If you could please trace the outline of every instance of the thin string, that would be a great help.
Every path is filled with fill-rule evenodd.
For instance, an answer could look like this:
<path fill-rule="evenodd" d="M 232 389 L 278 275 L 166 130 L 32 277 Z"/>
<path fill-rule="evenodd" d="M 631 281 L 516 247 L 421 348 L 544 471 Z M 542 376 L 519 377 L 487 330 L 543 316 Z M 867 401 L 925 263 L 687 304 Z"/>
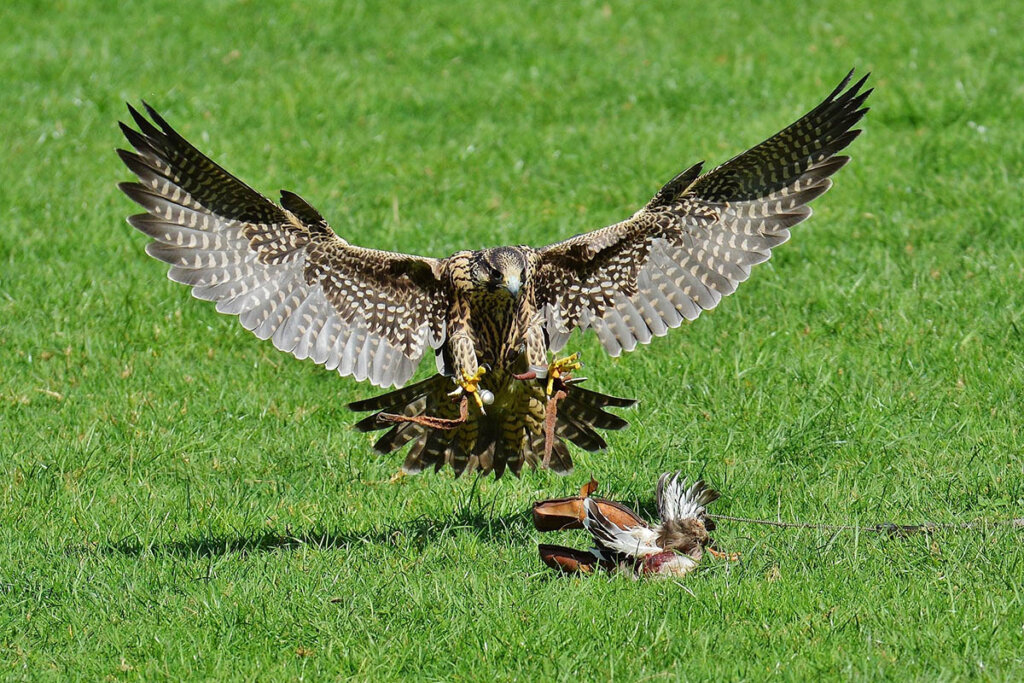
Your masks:
<path fill-rule="evenodd" d="M 1018 518 L 999 520 L 981 520 L 973 522 L 933 523 L 929 522 L 910 525 L 899 525 L 892 523 L 886 523 L 866 526 L 852 525 L 819 524 L 750 518 L 718 514 L 707 514 L 708 517 L 716 520 L 755 524 L 780 528 L 792 528 L 835 531 L 853 531 L 875 533 L 885 533 L 892 536 L 907 536 L 917 533 L 926 533 L 946 529 L 971 529 L 1001 526 L 1011 526 L 1017 528 L 1024 528 L 1024 518 Z"/>

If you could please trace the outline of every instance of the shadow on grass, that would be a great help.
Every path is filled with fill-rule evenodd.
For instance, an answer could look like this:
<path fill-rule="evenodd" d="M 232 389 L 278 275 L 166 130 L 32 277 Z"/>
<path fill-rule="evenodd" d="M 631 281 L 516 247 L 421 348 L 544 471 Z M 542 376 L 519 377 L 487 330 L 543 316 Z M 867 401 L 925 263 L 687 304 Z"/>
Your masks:
<path fill-rule="evenodd" d="M 439 519 L 419 517 L 397 524 L 356 530 L 312 528 L 307 530 L 268 531 L 261 534 L 218 535 L 187 540 L 148 543 L 138 538 L 129 538 L 88 549 L 89 552 L 114 553 L 132 556 L 155 555 L 171 555 L 181 557 L 205 557 L 249 554 L 292 550 L 307 547 L 323 550 L 346 549 L 359 545 L 374 545 L 398 547 L 411 547 L 421 550 L 431 544 L 460 533 L 469 533 L 488 543 L 525 542 L 531 537 L 532 525 L 529 511 L 501 516 L 492 515 L 478 509 L 456 509 L 452 514 Z M 79 547 L 78 552 L 87 550 Z"/>

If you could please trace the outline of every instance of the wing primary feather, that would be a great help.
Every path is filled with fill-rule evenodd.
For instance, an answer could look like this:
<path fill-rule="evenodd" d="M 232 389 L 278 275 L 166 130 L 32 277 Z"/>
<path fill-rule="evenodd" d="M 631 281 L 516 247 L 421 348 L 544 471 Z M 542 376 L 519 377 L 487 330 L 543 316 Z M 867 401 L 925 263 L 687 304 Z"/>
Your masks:
<path fill-rule="evenodd" d="M 649 342 L 651 338 L 714 307 L 749 277 L 751 267 L 768 259 L 772 250 L 790 238 L 789 229 L 812 215 L 808 204 L 831 188 L 830 177 L 850 161 L 847 156 L 835 156 L 861 134 L 855 127 L 869 109 L 864 105 L 872 90 L 863 90 L 868 74 L 851 84 L 852 70 L 826 98 L 794 123 L 759 144 L 701 175 L 702 164 L 693 165 L 665 184 L 645 207 L 627 220 L 541 248 L 536 280 L 537 304 L 548 311 L 546 337 L 552 350 L 561 348 L 572 329 L 593 329 L 608 353 L 614 356 Z M 618 296 L 624 297 L 625 304 L 607 305 Z M 553 312 L 560 313 L 556 327 Z"/>
<path fill-rule="evenodd" d="M 128 103 L 128 111 L 134 126 L 118 123 L 132 150 L 116 150 L 121 161 L 140 181 L 120 183 L 119 188 L 149 213 L 129 217 L 130 224 L 151 239 L 146 253 L 169 264 L 169 278 L 193 287 L 196 298 L 214 301 L 219 312 L 237 315 L 241 323 L 261 338 L 271 338 L 278 348 L 381 385 L 407 381 L 428 346 L 441 344 L 444 338 L 443 311 L 448 310 L 437 260 L 354 247 L 336 235 L 314 207 L 294 193 L 283 190 L 279 206 L 203 155 L 170 126 L 155 109 L 143 101 L 142 111 Z M 403 313 L 362 319 L 363 311 L 383 311 L 382 300 Z M 305 305 L 313 295 L 322 305 Z"/>

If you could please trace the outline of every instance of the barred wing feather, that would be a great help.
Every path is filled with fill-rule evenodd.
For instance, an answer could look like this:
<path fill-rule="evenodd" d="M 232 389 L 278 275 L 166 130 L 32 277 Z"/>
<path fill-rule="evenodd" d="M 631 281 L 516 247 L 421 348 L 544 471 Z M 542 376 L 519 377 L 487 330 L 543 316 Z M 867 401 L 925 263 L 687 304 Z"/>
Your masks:
<path fill-rule="evenodd" d="M 128 106 L 139 130 L 120 124 L 134 151 L 118 150 L 120 157 L 140 182 L 122 183 L 120 188 L 148 212 L 130 217 L 129 223 L 152 239 L 146 253 L 170 265 L 169 278 L 190 286 L 195 297 L 216 302 L 218 312 L 239 316 L 241 324 L 262 339 L 271 339 L 277 348 L 379 386 L 403 385 L 411 376 L 426 349 L 443 344 L 445 303 L 436 260 L 357 247 L 338 237 L 315 209 L 293 193 L 283 191 L 280 205 L 263 196 L 199 152 L 147 105 L 146 109 L 152 122 Z"/>
<path fill-rule="evenodd" d="M 749 276 L 751 267 L 770 258 L 772 249 L 789 239 L 789 229 L 811 215 L 808 203 L 831 188 L 830 177 L 850 160 L 838 154 L 861 132 L 852 128 L 868 110 L 862 107 L 871 90 L 860 92 L 867 75 L 849 88 L 852 71 L 822 103 L 783 131 L 702 176 L 702 163 L 691 167 L 666 184 L 646 206 L 626 221 L 541 248 L 536 287 L 538 308 L 543 312 L 549 348 L 556 351 L 563 347 L 573 329 L 592 329 L 612 356 L 631 350 L 712 308 Z"/>

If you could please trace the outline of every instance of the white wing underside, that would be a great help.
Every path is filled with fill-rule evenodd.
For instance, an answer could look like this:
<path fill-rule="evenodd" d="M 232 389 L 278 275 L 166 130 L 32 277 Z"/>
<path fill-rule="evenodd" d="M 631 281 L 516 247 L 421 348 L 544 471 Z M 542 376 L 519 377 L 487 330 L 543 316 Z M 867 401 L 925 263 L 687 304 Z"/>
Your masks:
<path fill-rule="evenodd" d="M 584 309 L 581 313 L 578 326 L 581 331 L 592 329 L 607 352 L 613 357 L 635 350 L 638 345 L 647 344 L 655 337 L 665 336 L 669 331 L 697 318 L 702 311 L 714 308 L 721 301 L 723 294 L 734 292 L 738 284 L 749 277 L 751 266 L 768 259 L 771 251 L 764 252 L 752 248 L 745 261 L 734 265 L 733 278 L 721 277 L 720 290 L 702 282 L 696 262 L 686 249 L 671 246 L 665 239 L 655 239 L 652 244 L 649 260 L 637 275 L 638 293 L 632 297 L 618 291 L 613 307 L 599 317 Z M 564 347 L 570 335 L 558 305 L 546 304 L 544 313 L 550 348 L 555 353 Z M 775 244 L 780 244 L 790 237 L 786 230 L 784 235 L 772 235 Z M 697 249 L 702 256 L 705 250 Z"/>
<path fill-rule="evenodd" d="M 623 529 L 608 520 L 600 511 L 599 506 L 589 499 L 585 499 L 584 504 L 586 514 L 583 521 L 584 526 L 591 535 L 599 549 L 607 550 L 634 557 L 641 557 L 662 552 L 662 548 L 657 545 L 657 532 L 651 528 L 639 526 Z"/>
<path fill-rule="evenodd" d="M 662 475 L 658 483 L 656 495 L 656 503 L 662 522 L 679 521 L 686 519 L 698 519 L 706 515 L 706 505 L 718 498 L 718 492 L 711 489 L 702 481 L 697 481 L 691 486 L 687 487 L 687 480 L 681 477 L 679 472 L 672 474 L 667 473 Z"/>
<path fill-rule="evenodd" d="M 340 373 L 384 387 L 403 384 L 411 377 L 427 347 L 438 348 L 444 341 L 443 324 L 435 334 L 422 311 L 424 299 L 414 294 L 398 299 L 380 285 L 360 277 L 356 271 L 332 270 L 318 262 L 320 275 L 310 275 L 310 250 L 315 246 L 310 228 L 299 215 L 263 197 L 209 160 L 173 131 L 153 110 L 148 111 L 163 129 L 159 129 L 130 108 L 140 131 L 121 125 L 135 152 L 118 151 L 123 161 L 138 177 L 139 183 L 123 183 L 120 188 L 149 212 L 129 217 L 130 224 L 154 240 L 145 248 L 148 254 L 170 265 L 168 278 L 191 287 L 195 298 L 216 302 L 217 312 L 236 315 L 243 326 L 262 339 L 271 339 L 276 347 L 301 359 L 308 358 Z M 319 231 L 331 234 L 326 248 L 351 260 L 372 262 L 414 257 L 362 249 L 337 238 L 325 225 Z M 360 288 L 357 305 L 340 308 L 329 301 L 324 283 L 343 293 Z M 386 332 L 407 327 L 408 336 L 388 338 Z M 261 217 L 243 220 L 244 212 Z M 255 229 L 261 238 L 250 238 Z M 427 266 L 433 260 L 419 259 Z"/>
<path fill-rule="evenodd" d="M 304 273 L 306 262 L 304 249 L 297 250 L 288 260 L 280 263 L 262 264 L 243 235 L 241 223 L 208 217 L 209 232 L 194 230 L 164 221 L 132 221 L 134 225 L 157 241 L 147 245 L 147 254 L 171 264 L 168 276 L 173 281 L 192 286 L 192 294 L 198 299 L 216 302 L 217 312 L 238 316 L 240 323 L 261 339 L 270 339 L 277 348 L 301 359 L 308 358 L 330 370 L 384 387 L 405 384 L 415 371 L 419 358 L 409 358 L 383 336 L 373 333 L 359 317 L 344 321 L 340 319 L 320 285 L 307 283 Z M 415 334 L 421 348 L 440 345 L 442 340 L 433 339 L 425 323 Z"/>
<path fill-rule="evenodd" d="M 630 351 L 714 307 L 747 279 L 755 266 L 771 258 L 773 249 L 790 239 L 790 229 L 812 215 L 809 203 L 832 187 L 831 177 L 850 160 L 838 155 L 860 132 L 852 128 L 868 110 L 862 107 L 871 90 L 860 92 L 867 75 L 847 89 L 852 71 L 826 99 L 786 129 L 701 176 L 701 163 L 684 171 L 662 188 L 652 201 L 628 220 L 542 248 L 542 262 L 551 265 L 539 287 L 545 294 L 542 306 L 550 350 L 561 350 L 573 328 L 592 330 L 612 357 Z M 566 277 L 567 272 L 576 274 L 575 280 Z"/>

